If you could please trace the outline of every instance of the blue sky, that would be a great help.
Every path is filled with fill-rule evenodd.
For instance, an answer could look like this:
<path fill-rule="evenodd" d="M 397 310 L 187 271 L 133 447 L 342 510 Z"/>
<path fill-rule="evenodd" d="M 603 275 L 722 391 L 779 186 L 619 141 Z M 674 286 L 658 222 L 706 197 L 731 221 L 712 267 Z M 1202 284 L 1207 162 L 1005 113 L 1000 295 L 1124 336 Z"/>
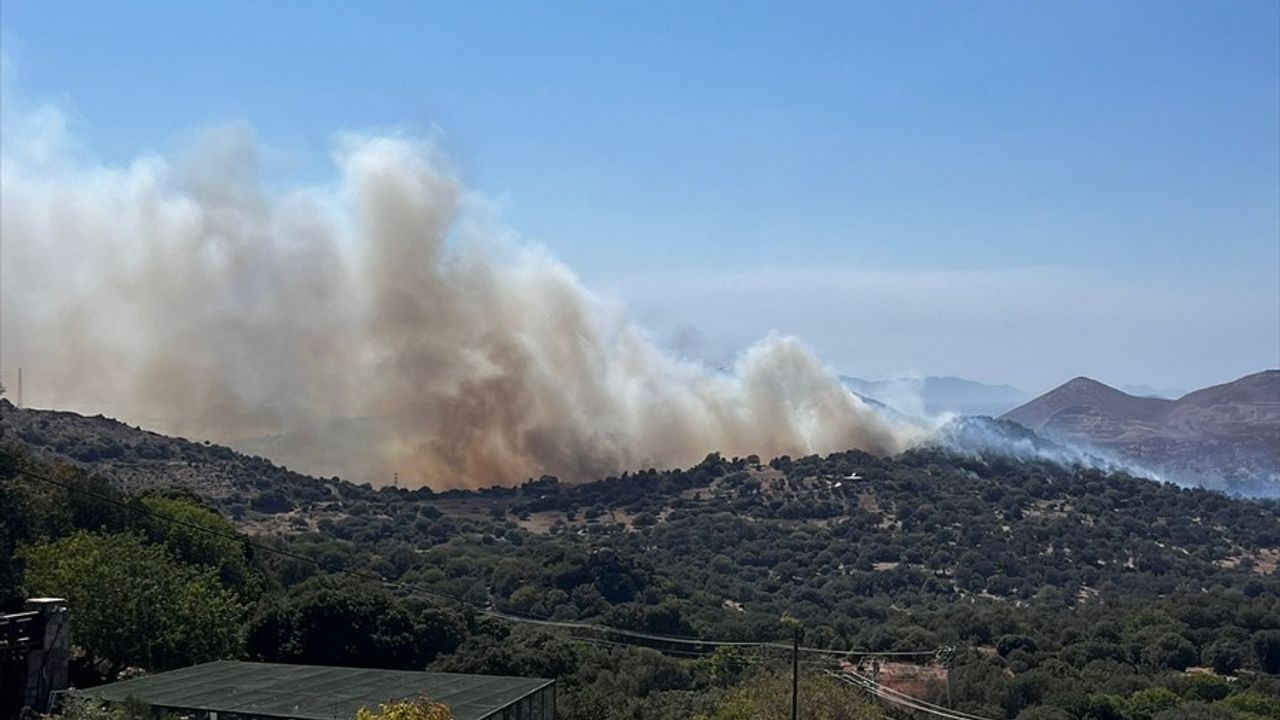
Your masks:
<path fill-rule="evenodd" d="M 273 149 L 272 172 L 283 182 L 326 175 L 331 135 L 341 129 L 391 127 L 438 133 L 470 186 L 497 199 L 504 221 L 531 240 L 547 245 L 596 290 L 625 300 L 662 341 L 715 364 L 770 329 L 799 333 L 841 372 L 876 377 L 906 372 L 957 374 L 1041 390 L 1081 373 L 1110 382 L 1194 387 L 1280 363 L 1280 2 L 740 3 L 77 3 L 6 0 L 0 7 L 5 55 L 22 96 L 54 100 L 70 112 L 80 141 L 108 164 L 179 147 L 199 129 L 244 120 Z"/>

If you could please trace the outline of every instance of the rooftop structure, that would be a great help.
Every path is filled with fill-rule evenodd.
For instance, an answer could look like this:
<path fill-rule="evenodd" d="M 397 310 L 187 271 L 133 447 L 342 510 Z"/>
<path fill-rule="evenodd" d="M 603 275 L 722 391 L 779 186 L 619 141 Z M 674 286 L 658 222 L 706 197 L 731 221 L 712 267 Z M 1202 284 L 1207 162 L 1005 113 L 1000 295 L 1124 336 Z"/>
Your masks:
<path fill-rule="evenodd" d="M 0 615 L 0 717 L 16 716 L 23 707 L 43 712 L 48 710 L 53 697 L 67 687 L 70 646 L 69 614 L 66 601 L 60 598 L 31 598 L 26 601 L 23 612 Z"/>
<path fill-rule="evenodd" d="M 218 661 L 71 692 L 75 695 L 117 703 L 132 698 L 158 709 L 211 720 L 351 720 L 362 706 L 372 709 L 390 700 L 424 696 L 447 705 L 458 720 L 555 720 L 555 681 L 547 679 L 228 661 Z"/>

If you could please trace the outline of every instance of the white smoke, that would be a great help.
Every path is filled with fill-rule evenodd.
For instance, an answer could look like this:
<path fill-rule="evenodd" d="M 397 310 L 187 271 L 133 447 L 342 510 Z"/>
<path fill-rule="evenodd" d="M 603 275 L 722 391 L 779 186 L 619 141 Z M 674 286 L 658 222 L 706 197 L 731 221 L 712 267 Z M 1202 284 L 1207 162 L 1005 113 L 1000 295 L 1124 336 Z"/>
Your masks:
<path fill-rule="evenodd" d="M 927 443 L 962 454 L 980 458 L 1001 457 L 1030 461 L 1044 461 L 1068 467 L 1079 466 L 1097 469 L 1109 473 L 1123 472 L 1133 476 L 1160 481 L 1165 479 L 1153 469 L 1124 459 L 1104 450 L 1042 437 L 1014 422 L 978 416 L 941 416 Z"/>
<path fill-rule="evenodd" d="M 263 181 L 258 147 L 247 127 L 235 126 L 211 132 L 190 159 L 144 156 L 122 167 L 96 162 L 75 151 L 62 113 L 46 107 L 19 116 L 6 111 L 2 175 L 4 369 L 25 366 L 29 404 L 104 413 L 153 428 L 226 442 L 313 426 L 333 418 L 382 418 L 371 448 L 291 448 L 312 471 L 342 472 L 357 481 L 391 476 L 436 487 L 507 484 L 545 472 L 576 481 L 626 469 L 691 464 L 706 454 L 808 454 L 858 448 L 878 453 L 895 453 L 919 437 L 921 430 L 890 423 L 861 402 L 795 338 L 773 335 L 742 352 L 729 372 L 717 372 L 663 352 L 618 308 L 587 291 L 573 273 L 543 250 L 491 229 L 479 198 L 466 192 L 433 143 L 397 134 L 346 134 L 334 142 L 336 181 L 273 191 Z"/>

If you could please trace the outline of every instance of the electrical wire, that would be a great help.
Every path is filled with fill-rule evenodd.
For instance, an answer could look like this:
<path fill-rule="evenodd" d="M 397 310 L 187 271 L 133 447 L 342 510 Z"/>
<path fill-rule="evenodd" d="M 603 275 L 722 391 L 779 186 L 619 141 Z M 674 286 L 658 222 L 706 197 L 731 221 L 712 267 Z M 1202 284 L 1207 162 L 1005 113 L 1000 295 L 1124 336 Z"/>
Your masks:
<path fill-rule="evenodd" d="M 839 673 L 831 671 L 825 671 L 828 675 L 853 686 L 865 690 L 878 698 L 910 709 L 950 720 L 993 720 L 993 719 L 952 710 L 943 707 L 905 694 L 887 687 L 864 676 L 849 672 Z"/>
<path fill-rule="evenodd" d="M 952 709 L 914 697 L 890 687 L 876 683 L 870 678 L 863 674 L 846 670 L 845 674 L 857 678 L 865 683 L 876 685 L 879 689 L 888 694 L 942 711 L 952 715 L 957 715 L 970 720 L 991 720 L 984 717 Z"/>
<path fill-rule="evenodd" d="M 711 657 L 711 653 L 688 650 L 665 648 L 654 648 L 596 638 L 577 638 L 578 641 L 587 644 L 604 647 L 633 648 L 648 649 L 659 653 L 694 659 L 698 659 Z M 752 665 L 764 664 L 765 660 L 759 657 L 743 656 L 733 657 L 734 661 Z"/>

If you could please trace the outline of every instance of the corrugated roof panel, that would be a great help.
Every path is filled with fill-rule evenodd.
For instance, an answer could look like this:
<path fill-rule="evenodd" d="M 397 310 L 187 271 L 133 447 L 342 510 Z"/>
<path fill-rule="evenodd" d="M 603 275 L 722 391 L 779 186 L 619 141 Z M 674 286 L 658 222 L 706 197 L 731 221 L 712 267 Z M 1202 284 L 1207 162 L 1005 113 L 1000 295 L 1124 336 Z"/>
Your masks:
<path fill-rule="evenodd" d="M 308 720 L 329 720 L 353 717 L 357 709 L 393 700 L 423 695 L 447 704 L 459 720 L 479 720 L 554 682 L 547 679 L 260 663 L 220 661 L 72 692 L 115 702 L 132 697 L 157 707 L 252 714 Z"/>

